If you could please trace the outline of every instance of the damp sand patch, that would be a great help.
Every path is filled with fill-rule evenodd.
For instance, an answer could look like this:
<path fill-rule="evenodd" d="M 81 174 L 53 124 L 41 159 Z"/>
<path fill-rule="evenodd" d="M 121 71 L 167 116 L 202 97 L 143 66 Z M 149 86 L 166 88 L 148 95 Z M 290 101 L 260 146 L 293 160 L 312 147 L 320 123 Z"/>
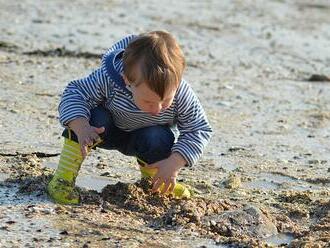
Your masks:
<path fill-rule="evenodd" d="M 321 193 L 323 198 L 314 201 L 315 192 L 309 191 L 302 192 L 292 191 L 287 191 L 285 192 L 281 192 L 278 196 L 278 206 L 282 209 L 281 214 L 277 215 L 276 219 L 280 221 L 281 225 L 279 227 L 280 230 L 285 233 L 293 232 L 295 237 L 293 237 L 289 247 L 299 248 L 297 247 L 326 247 L 330 242 L 330 195 L 326 192 Z M 287 218 L 287 222 L 283 220 L 282 217 Z M 287 238 L 291 238 L 291 236 Z"/>
<path fill-rule="evenodd" d="M 184 232 L 188 235 L 197 235 L 201 238 L 212 239 L 218 244 L 225 244 L 245 246 L 259 246 L 276 242 L 288 244 L 291 239 L 295 242 L 301 241 L 306 234 L 314 238 L 313 231 L 319 233 L 319 237 L 323 237 L 327 233 L 328 218 L 326 214 L 329 206 L 324 203 L 317 203 L 318 207 L 314 209 L 322 221 L 315 222 L 311 228 L 298 228 L 301 224 L 292 219 L 289 213 L 284 211 L 275 214 L 270 208 L 259 205 L 242 204 L 231 200 L 227 197 L 223 199 L 196 197 L 189 199 L 176 199 L 169 196 L 161 196 L 150 192 L 150 182 L 145 180 L 134 183 L 119 183 L 107 185 L 100 191 L 78 188 L 83 203 L 79 206 L 75 206 L 65 209 L 68 213 L 84 219 L 87 213 L 86 209 L 99 209 L 96 215 L 101 218 L 103 214 L 113 214 L 123 221 L 128 220 L 138 222 L 145 227 L 166 232 Z M 42 161 L 34 156 L 12 157 L 13 168 L 11 177 L 5 180 L 5 184 L 12 184 L 17 186 L 17 194 L 33 195 L 39 198 L 45 198 L 49 200 L 45 191 L 47 184 L 51 177 L 53 170 L 42 167 Z M 301 208 L 315 205 L 315 201 L 307 195 L 293 191 L 292 195 L 283 193 L 275 200 L 280 204 L 292 204 L 296 202 L 302 204 Z M 305 219 L 312 216 L 309 212 Z"/>
<path fill-rule="evenodd" d="M 242 182 L 242 187 L 247 189 L 254 190 L 263 190 L 267 191 L 276 190 L 290 190 L 299 191 L 312 190 L 321 189 L 311 180 L 303 180 L 280 173 L 264 172 L 259 173 L 257 178 L 249 180 L 243 183 Z"/>

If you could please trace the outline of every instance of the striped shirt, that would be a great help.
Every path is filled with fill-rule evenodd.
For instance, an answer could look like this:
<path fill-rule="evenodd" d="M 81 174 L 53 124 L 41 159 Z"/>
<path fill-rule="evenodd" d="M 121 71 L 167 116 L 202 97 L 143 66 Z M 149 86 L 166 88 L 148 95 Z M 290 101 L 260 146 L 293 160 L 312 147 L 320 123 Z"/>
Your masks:
<path fill-rule="evenodd" d="M 101 66 L 86 77 L 81 79 L 71 81 L 65 89 L 63 93 L 59 106 L 60 122 L 64 127 L 71 121 L 77 118 L 82 117 L 90 120 L 90 110 L 99 105 L 103 105 L 111 114 L 115 125 L 122 130 L 129 132 L 138 129 L 150 126 L 159 125 L 166 125 L 171 126 L 176 125 L 179 132 L 179 136 L 176 143 L 172 146 L 172 152 L 177 152 L 182 155 L 190 167 L 197 162 L 203 151 L 211 136 L 212 131 L 200 102 L 190 86 L 185 80 L 181 81 L 174 98 L 173 102 L 170 107 L 155 116 L 142 111 L 135 105 L 131 91 L 127 87 L 121 75 L 123 71 L 123 66 L 122 55 L 129 42 L 133 40 L 135 36 L 131 35 L 119 41 L 108 50 L 103 57 Z"/>

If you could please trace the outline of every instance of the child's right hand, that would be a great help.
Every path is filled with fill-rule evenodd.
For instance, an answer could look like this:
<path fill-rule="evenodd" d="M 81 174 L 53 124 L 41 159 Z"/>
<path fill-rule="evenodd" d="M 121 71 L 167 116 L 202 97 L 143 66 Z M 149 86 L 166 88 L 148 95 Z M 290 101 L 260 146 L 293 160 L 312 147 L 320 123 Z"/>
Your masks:
<path fill-rule="evenodd" d="M 90 147 L 96 142 L 100 142 L 101 140 L 99 134 L 103 133 L 106 129 L 103 127 L 98 128 L 90 125 L 87 119 L 83 118 L 77 118 L 69 123 L 68 125 L 74 132 L 77 135 L 81 150 L 81 153 L 84 159 L 87 156 L 89 147 Z"/>

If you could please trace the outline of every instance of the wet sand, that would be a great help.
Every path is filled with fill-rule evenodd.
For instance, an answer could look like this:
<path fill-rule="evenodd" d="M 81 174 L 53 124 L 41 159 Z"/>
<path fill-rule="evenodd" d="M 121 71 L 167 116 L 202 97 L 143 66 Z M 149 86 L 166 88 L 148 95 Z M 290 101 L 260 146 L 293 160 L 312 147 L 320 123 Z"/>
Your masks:
<path fill-rule="evenodd" d="M 330 239 L 330 84 L 325 77 L 310 77 L 314 75 L 330 76 L 330 6 L 328 1 L 238 1 L 176 2 L 90 1 L 26 1 L 12 2 L 0 0 L 0 182 L 0 247 L 174 247 L 260 247 L 265 246 L 314 247 L 328 247 Z M 185 76 L 197 93 L 205 108 L 214 131 L 214 135 L 202 158 L 195 167 L 182 170 L 180 180 L 189 186 L 194 195 L 193 199 L 180 201 L 150 194 L 143 183 L 138 182 L 140 177 L 135 161 L 116 152 L 96 149 L 84 163 L 78 179 L 83 202 L 78 206 L 62 206 L 52 203 L 44 192 L 45 186 L 58 161 L 61 147 L 61 128 L 58 121 L 57 107 L 61 93 L 69 80 L 85 76 L 100 64 L 100 55 L 113 43 L 127 34 L 141 32 L 154 29 L 167 29 L 176 36 L 187 58 L 188 67 Z"/>

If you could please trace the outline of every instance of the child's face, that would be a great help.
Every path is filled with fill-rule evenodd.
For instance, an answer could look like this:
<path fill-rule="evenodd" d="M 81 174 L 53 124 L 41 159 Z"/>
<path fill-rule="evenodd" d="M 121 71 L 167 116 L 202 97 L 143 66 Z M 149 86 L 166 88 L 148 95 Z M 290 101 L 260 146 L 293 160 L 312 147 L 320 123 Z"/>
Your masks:
<path fill-rule="evenodd" d="M 130 85 L 134 101 L 136 105 L 139 109 L 152 115 L 156 115 L 170 107 L 173 101 L 177 88 L 175 88 L 168 90 L 169 91 L 165 93 L 163 100 L 154 92 L 148 87 L 146 83 L 141 83 L 137 86 L 133 85 L 135 84 L 130 84 L 125 76 L 123 76 L 124 80 L 127 85 Z"/>

